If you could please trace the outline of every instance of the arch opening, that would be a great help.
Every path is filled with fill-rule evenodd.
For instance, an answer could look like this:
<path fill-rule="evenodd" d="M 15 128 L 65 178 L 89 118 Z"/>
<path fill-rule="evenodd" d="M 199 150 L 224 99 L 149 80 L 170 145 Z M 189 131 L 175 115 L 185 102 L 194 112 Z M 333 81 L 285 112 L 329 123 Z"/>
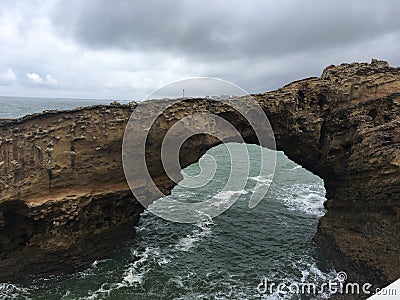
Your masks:
<path fill-rule="evenodd" d="M 275 151 L 252 144 L 245 144 L 252 159 L 245 189 L 220 192 L 229 176 L 230 161 L 229 153 L 223 143 L 208 150 L 197 162 L 190 165 L 183 170 L 183 182 L 190 176 L 215 174 L 209 183 L 197 189 L 188 188 L 179 184 L 172 189 L 171 195 L 157 200 L 148 207 L 149 212 L 174 209 L 175 203 L 168 201 L 169 197 L 181 202 L 197 202 L 209 198 L 214 194 L 227 201 L 233 197 L 239 195 L 237 201 L 226 211 L 215 218 L 193 224 L 176 224 L 162 221 L 163 231 L 171 227 L 173 232 L 179 237 L 170 248 L 177 250 L 177 259 L 187 260 L 192 259 L 201 261 L 200 265 L 194 264 L 191 270 L 196 282 L 196 292 L 209 292 L 212 288 L 205 283 L 203 271 L 221 269 L 236 276 L 230 281 L 235 285 L 241 285 L 243 296 L 250 295 L 250 290 L 253 294 L 259 279 L 266 278 L 272 282 L 305 282 L 309 281 L 319 284 L 335 278 L 336 272 L 329 260 L 321 253 L 313 240 L 320 218 L 327 212 L 322 204 L 326 201 L 323 180 L 289 159 L 282 151 Z M 274 178 L 264 178 L 258 175 L 258 162 L 261 151 L 270 154 L 276 154 L 277 160 Z M 257 183 L 269 184 L 272 180 L 272 185 L 263 199 L 256 207 L 249 209 L 248 203 Z M 146 211 L 139 226 L 145 226 L 159 218 Z M 240 151 L 238 143 L 232 143 L 233 147 Z M 217 279 L 222 283 L 224 278 Z"/>

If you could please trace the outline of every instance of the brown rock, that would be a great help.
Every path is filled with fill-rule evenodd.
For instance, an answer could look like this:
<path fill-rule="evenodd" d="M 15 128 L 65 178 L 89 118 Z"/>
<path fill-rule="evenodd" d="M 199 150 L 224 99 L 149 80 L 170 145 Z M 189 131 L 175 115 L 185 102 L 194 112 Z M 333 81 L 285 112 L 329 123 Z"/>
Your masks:
<path fill-rule="evenodd" d="M 400 228 L 398 215 L 400 211 L 400 69 L 391 67 L 385 62 L 373 60 L 371 64 L 357 63 L 326 67 L 320 78 L 310 78 L 294 82 L 278 90 L 253 96 L 267 114 L 274 130 L 278 150 L 283 150 L 289 158 L 321 177 L 325 182 L 328 212 L 320 221 L 315 241 L 333 262 L 337 269 L 348 272 L 349 280 L 366 281 L 382 286 L 400 277 L 399 260 Z M 98 106 L 65 112 L 51 111 L 1 123 L 0 162 L 0 280 L 7 280 L 28 273 L 39 274 L 73 270 L 108 254 L 115 244 L 133 233 L 132 226 L 144 208 L 131 196 L 122 170 L 121 159 L 121 143 L 126 121 L 137 104 L 128 105 Z M 166 176 L 160 164 L 159 146 L 163 136 L 175 122 L 194 112 L 207 112 L 221 116 L 238 128 L 247 143 L 257 143 L 254 132 L 235 110 L 221 102 L 208 99 L 188 99 L 171 106 L 157 121 L 150 131 L 149 146 L 146 156 L 150 173 L 157 184 L 167 195 L 175 184 Z M 201 135 L 185 144 L 181 152 L 181 165 L 185 167 L 195 162 L 210 148 L 218 144 L 217 140 Z M 35 131 L 42 136 L 54 123 L 58 123 L 51 136 L 69 136 L 71 128 L 75 128 L 72 137 L 58 140 L 51 153 L 52 172 L 50 177 L 41 151 L 48 146 L 44 141 L 27 139 L 26 135 Z M 148 114 L 142 116 L 144 131 L 152 108 L 167 100 L 148 101 Z M 84 115 L 87 122 L 84 132 L 74 125 Z M 97 138 L 80 138 L 84 135 Z"/>

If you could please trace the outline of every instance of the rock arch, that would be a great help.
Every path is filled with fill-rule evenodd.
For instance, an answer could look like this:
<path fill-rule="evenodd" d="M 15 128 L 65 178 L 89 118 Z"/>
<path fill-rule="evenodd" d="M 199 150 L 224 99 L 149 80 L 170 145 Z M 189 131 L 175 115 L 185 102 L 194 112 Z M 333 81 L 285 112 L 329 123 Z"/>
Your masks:
<path fill-rule="evenodd" d="M 346 271 L 351 279 L 384 285 L 400 277 L 398 266 L 399 257 L 400 147 L 400 69 L 391 67 L 385 62 L 373 60 L 371 64 L 363 63 L 344 64 L 326 68 L 321 77 L 296 81 L 276 91 L 253 95 L 268 117 L 274 130 L 277 148 L 284 151 L 289 158 L 322 178 L 325 183 L 328 213 L 320 220 L 315 241 L 332 260 L 337 269 Z M 130 235 L 132 221 L 137 221 L 143 208 L 131 195 L 123 174 L 120 154 L 123 132 L 131 112 L 137 106 L 129 105 L 96 106 L 69 111 L 48 112 L 12 121 L 4 121 L 0 128 L 0 187 L 0 281 L 28 272 L 38 274 L 67 271 L 84 266 L 89 261 L 105 255 L 114 247 L 116 237 L 123 239 Z M 157 185 L 167 194 L 175 184 L 166 177 L 160 165 L 158 143 L 162 135 L 175 121 L 192 112 L 194 103 L 197 111 L 213 113 L 226 119 L 238 128 L 248 143 L 257 143 L 252 130 L 235 111 L 219 102 L 206 99 L 189 99 L 173 109 L 174 114 L 164 114 L 158 121 L 157 134 L 151 135 L 148 157 L 150 171 Z M 185 167 L 195 162 L 210 148 L 219 142 L 205 135 L 200 135 L 186 142 L 181 151 L 181 165 Z M 146 193 L 146 182 L 138 182 L 138 186 Z M 157 101 L 147 103 L 150 111 Z M 51 190 L 49 183 L 49 170 L 51 170 Z M 25 264 L 16 263 L 25 259 Z M 19 230 L 9 230 L 10 226 Z"/>

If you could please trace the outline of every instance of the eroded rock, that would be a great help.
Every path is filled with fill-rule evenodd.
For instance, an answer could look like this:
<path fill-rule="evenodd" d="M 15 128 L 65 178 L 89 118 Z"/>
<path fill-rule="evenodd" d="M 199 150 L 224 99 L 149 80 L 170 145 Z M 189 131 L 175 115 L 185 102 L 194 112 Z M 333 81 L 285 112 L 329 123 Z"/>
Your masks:
<path fill-rule="evenodd" d="M 400 277 L 399 263 L 400 163 L 400 69 L 390 67 L 386 62 L 372 61 L 372 63 L 355 63 L 327 67 L 320 78 L 310 78 L 294 82 L 278 90 L 253 96 L 268 116 L 274 130 L 278 150 L 284 151 L 289 158 L 321 177 L 325 182 L 328 212 L 320 221 L 315 241 L 333 262 L 337 269 L 347 272 L 351 281 L 367 281 L 382 286 Z M 1 140 L 0 149 L 0 281 L 28 273 L 39 274 L 74 270 L 108 254 L 117 242 L 133 233 L 133 225 L 144 208 L 131 196 L 122 170 L 121 153 L 122 138 L 127 120 L 138 104 L 98 106 L 62 112 L 52 111 L 0 123 Z M 175 185 L 166 175 L 160 164 L 159 146 L 163 136 L 177 121 L 194 112 L 213 113 L 225 119 L 238 129 L 247 143 L 257 143 L 254 132 L 235 110 L 221 102 L 208 99 L 188 99 L 170 107 L 151 128 L 146 123 L 154 107 L 167 100 L 145 102 L 149 109 L 141 117 L 143 130 L 149 130 L 150 145 L 146 154 L 149 171 L 159 188 L 167 194 Z M 180 153 L 182 168 L 194 163 L 210 148 L 218 144 L 217 140 L 204 136 L 199 136 L 186 144 Z M 44 136 L 53 123 L 58 125 L 51 130 L 51 136 L 61 137 L 49 148 L 49 140 L 35 139 L 34 143 L 26 136 L 34 132 L 39 137 Z M 51 149 L 51 166 L 43 158 L 42 149 Z M 146 185 L 138 181 L 138 187 L 146 192 Z M 83 125 L 76 126 L 77 122 L 84 121 Z M 48 182 L 51 176 L 51 190 Z"/>

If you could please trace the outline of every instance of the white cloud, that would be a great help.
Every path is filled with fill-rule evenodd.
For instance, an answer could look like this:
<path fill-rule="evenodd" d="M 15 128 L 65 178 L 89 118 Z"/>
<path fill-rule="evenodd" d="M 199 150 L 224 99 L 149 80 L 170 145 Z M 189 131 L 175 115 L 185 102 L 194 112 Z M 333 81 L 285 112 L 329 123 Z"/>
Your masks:
<path fill-rule="evenodd" d="M 0 81 L 2 82 L 9 83 L 17 80 L 17 78 L 13 70 L 14 69 L 8 68 L 9 69 L 5 72 L 0 73 Z"/>
<path fill-rule="evenodd" d="M 47 74 L 46 77 L 46 83 L 48 83 L 50 85 L 56 85 L 58 84 L 58 80 L 51 75 L 49 74 Z"/>
<path fill-rule="evenodd" d="M 33 82 L 33 83 L 38 84 L 43 84 L 43 78 L 39 75 L 36 73 L 28 73 L 26 74 L 26 78 L 27 78 Z"/>
<path fill-rule="evenodd" d="M 33 83 L 38 85 L 49 86 L 47 87 L 59 85 L 58 84 L 58 80 L 56 78 L 49 74 L 47 74 L 45 78 L 36 73 L 32 72 L 33 73 L 28 73 L 26 74 L 26 78 L 30 80 Z"/>

